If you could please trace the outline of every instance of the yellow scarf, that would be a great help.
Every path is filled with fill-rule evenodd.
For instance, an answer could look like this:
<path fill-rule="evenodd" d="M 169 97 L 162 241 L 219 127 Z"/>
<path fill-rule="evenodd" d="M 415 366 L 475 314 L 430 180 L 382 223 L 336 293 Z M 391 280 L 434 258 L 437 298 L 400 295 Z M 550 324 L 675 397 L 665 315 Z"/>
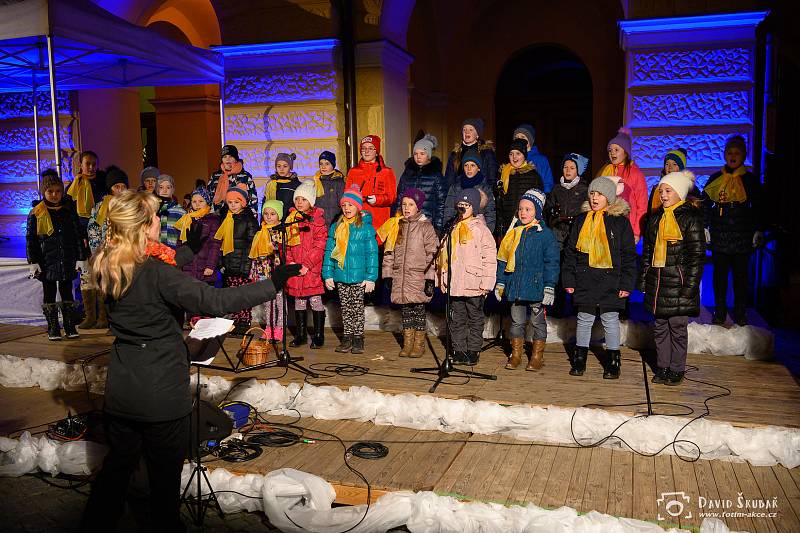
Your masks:
<path fill-rule="evenodd" d="M 501 177 L 500 179 L 502 183 L 504 193 L 507 193 L 511 174 L 524 173 L 534 169 L 533 165 L 529 162 L 526 161 L 522 166 L 518 168 L 514 168 L 510 163 L 506 164 L 501 167 Z"/>
<path fill-rule="evenodd" d="M 90 217 L 93 208 L 95 204 L 91 183 L 91 179 L 80 174 L 73 180 L 67 192 L 75 201 L 78 215 L 84 218 Z"/>
<path fill-rule="evenodd" d="M 319 170 L 314 174 L 313 178 L 316 188 L 316 195 L 317 199 L 323 196 L 325 192 L 324 187 L 321 182 L 321 174 Z"/>
<path fill-rule="evenodd" d="M 401 212 L 399 211 L 395 216 L 388 219 L 378 228 L 377 233 L 380 239 L 384 244 L 384 251 L 387 252 L 393 251 L 395 247 L 397 238 L 399 234 L 399 225 L 400 221 L 403 217 Z"/>
<path fill-rule="evenodd" d="M 281 177 L 277 179 L 270 179 L 266 186 L 265 193 L 265 199 L 271 200 L 275 200 L 278 198 L 276 196 L 278 184 L 284 184 L 288 183 L 293 179 L 290 177 Z"/>
<path fill-rule="evenodd" d="M 652 263 L 652 267 L 665 267 L 666 259 L 667 242 L 672 242 L 682 240 L 682 234 L 674 214 L 674 210 L 686 202 L 682 200 L 668 208 L 664 207 L 664 213 L 659 222 L 658 230 L 655 242 Z"/>
<path fill-rule="evenodd" d="M 350 227 L 356 220 L 358 215 L 349 219 L 342 216 L 338 224 L 334 234 L 335 240 L 335 246 L 331 254 L 331 259 L 337 261 L 340 269 L 344 268 L 344 263 L 347 251 L 350 233 Z"/>
<path fill-rule="evenodd" d="M 613 268 L 609 244 L 605 229 L 604 216 L 606 209 L 599 211 L 589 211 L 581 228 L 576 247 L 578 251 L 589 254 L 589 266 L 593 268 Z"/>
<path fill-rule="evenodd" d="M 505 273 L 513 273 L 515 269 L 515 252 L 521 240 L 522 235 L 527 229 L 540 224 L 536 219 L 527 224 L 515 227 L 506 233 L 500 245 L 498 252 L 497 259 L 506 262 Z"/>
<path fill-rule="evenodd" d="M 45 201 L 41 201 L 32 209 L 31 213 L 36 217 L 37 231 L 37 235 L 45 235 L 50 236 L 54 231 L 51 217 Z"/>
<path fill-rule="evenodd" d="M 457 246 L 465 244 L 472 240 L 473 235 L 467 223 L 473 219 L 472 215 L 466 219 L 459 221 L 451 231 L 451 239 L 452 257 L 451 261 L 455 261 Z M 448 261 L 447 246 L 442 246 L 438 259 L 438 265 L 440 270 L 446 270 Z"/>
<path fill-rule="evenodd" d="M 234 239 L 233 235 L 234 231 L 234 224 L 233 213 L 229 210 L 225 218 L 214 236 L 215 239 L 222 241 L 221 249 L 224 256 L 230 253 L 234 250 Z"/>
<path fill-rule="evenodd" d="M 295 246 L 300 245 L 301 240 L 300 237 L 299 224 L 287 225 L 291 223 L 303 219 L 302 215 L 299 211 L 295 210 L 288 215 L 286 220 L 287 228 L 286 227 L 287 239 L 287 246 Z"/>
<path fill-rule="evenodd" d="M 255 234 L 249 255 L 250 259 L 256 259 L 260 257 L 267 257 L 272 255 L 275 251 L 273 243 L 271 228 L 277 226 L 277 223 L 271 224 L 262 223 L 261 229 Z"/>
<path fill-rule="evenodd" d="M 748 198 L 742 181 L 741 176 L 747 172 L 746 167 L 742 166 L 735 170 L 732 174 L 727 172 L 725 167 L 723 167 L 721 176 L 705 186 L 704 191 L 714 203 L 745 202 Z"/>
<path fill-rule="evenodd" d="M 199 210 L 190 212 L 184 215 L 175 223 L 174 227 L 180 231 L 179 241 L 185 242 L 187 238 L 187 231 L 191 226 L 193 219 L 201 218 L 207 215 L 210 211 L 210 206 L 207 206 Z"/>
<path fill-rule="evenodd" d="M 110 202 L 113 197 L 112 195 L 106 195 L 101 202 L 101 203 L 95 218 L 96 223 L 101 227 L 102 227 L 107 218 L 108 210 Z"/>

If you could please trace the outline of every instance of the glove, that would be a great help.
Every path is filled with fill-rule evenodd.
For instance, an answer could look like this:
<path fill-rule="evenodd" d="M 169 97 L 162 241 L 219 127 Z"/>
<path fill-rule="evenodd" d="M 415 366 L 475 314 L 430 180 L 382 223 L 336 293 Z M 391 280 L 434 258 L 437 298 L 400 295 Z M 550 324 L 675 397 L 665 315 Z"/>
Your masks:
<path fill-rule="evenodd" d="M 372 293 L 374 290 L 375 286 L 375 282 L 373 281 L 368 281 L 368 280 L 361 283 L 364 288 L 365 293 Z"/>
<path fill-rule="evenodd" d="M 764 235 L 762 231 L 757 231 L 754 233 L 753 240 L 753 247 L 755 248 L 759 248 L 763 247 L 765 243 L 765 239 Z"/>
<path fill-rule="evenodd" d="M 392 289 L 392 278 L 384 278 L 384 284 L 390 292 Z"/>
<path fill-rule="evenodd" d="M 374 205 L 376 202 L 376 196 L 374 195 L 368 195 L 365 199 L 370 205 Z"/>
<path fill-rule="evenodd" d="M 555 296 L 554 287 L 544 287 L 544 294 L 542 302 L 542 305 L 547 306 L 553 305 Z"/>
<path fill-rule="evenodd" d="M 434 288 L 434 280 L 428 279 L 426 280 L 425 281 L 424 289 L 424 293 L 427 297 L 431 297 L 433 296 Z"/>
<path fill-rule="evenodd" d="M 333 290 L 335 289 L 335 283 L 333 279 L 331 278 L 329 278 L 325 280 L 325 285 L 327 289 L 332 291 Z"/>
<path fill-rule="evenodd" d="M 502 284 L 497 284 L 495 287 L 494 292 L 495 298 L 496 298 L 498 302 L 502 300 L 502 298 L 504 291 L 504 285 Z"/>
<path fill-rule="evenodd" d="M 187 237 L 186 244 L 195 255 L 199 253 L 209 236 L 203 237 L 202 234 L 202 224 L 196 223 L 191 225 L 187 232 Z"/>
<path fill-rule="evenodd" d="M 82 272 L 89 272 L 88 261 L 84 260 L 80 260 L 82 261 L 77 261 L 76 266 L 76 268 Z"/>
<path fill-rule="evenodd" d="M 39 264 L 30 264 L 29 267 L 29 276 L 27 276 L 31 279 L 38 278 L 41 272 L 41 269 Z"/>
<path fill-rule="evenodd" d="M 281 291 L 285 286 L 288 279 L 299 274 L 301 266 L 300 264 L 291 264 L 285 265 L 277 266 L 273 271 L 270 277 L 277 292 Z"/>
<path fill-rule="evenodd" d="M 704 232 L 706 241 L 707 244 L 711 244 L 711 236 L 710 232 L 708 228 L 704 228 Z"/>

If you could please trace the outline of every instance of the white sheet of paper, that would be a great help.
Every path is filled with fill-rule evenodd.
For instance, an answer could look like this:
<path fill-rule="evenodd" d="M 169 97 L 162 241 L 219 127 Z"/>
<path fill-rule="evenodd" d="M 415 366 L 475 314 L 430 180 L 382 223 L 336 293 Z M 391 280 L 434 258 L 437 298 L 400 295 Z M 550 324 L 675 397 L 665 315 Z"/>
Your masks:
<path fill-rule="evenodd" d="M 198 320 L 189 335 L 189 337 L 200 340 L 217 337 L 225 334 L 232 330 L 234 322 L 235 321 L 223 318 L 210 318 Z"/>

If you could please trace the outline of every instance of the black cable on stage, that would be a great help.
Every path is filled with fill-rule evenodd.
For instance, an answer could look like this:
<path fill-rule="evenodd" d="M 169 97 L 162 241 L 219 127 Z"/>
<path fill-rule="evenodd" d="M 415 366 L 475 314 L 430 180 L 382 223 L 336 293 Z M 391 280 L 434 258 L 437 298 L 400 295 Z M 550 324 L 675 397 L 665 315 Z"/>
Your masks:
<path fill-rule="evenodd" d="M 347 448 L 347 454 L 364 459 L 368 459 L 375 460 L 383 458 L 388 455 L 389 449 L 383 444 L 379 442 L 367 441 L 359 441 Z"/>
<path fill-rule="evenodd" d="M 302 433 L 298 433 L 283 429 L 277 429 L 269 431 L 260 431 L 257 433 L 248 435 L 247 442 L 253 443 L 261 446 L 272 447 L 287 447 L 299 443 L 302 437 Z"/>
<path fill-rule="evenodd" d="M 214 453 L 219 459 L 228 462 L 246 462 L 254 459 L 258 457 L 262 454 L 262 446 L 237 439 L 231 439 L 220 444 Z"/>
<path fill-rule="evenodd" d="M 310 379 L 330 378 L 338 376 L 355 377 L 365 375 L 369 375 L 402 379 L 418 380 L 429 382 L 434 382 L 437 380 L 418 376 L 388 374 L 376 372 L 367 367 L 345 363 L 315 363 L 308 366 L 318 374 L 318 378 L 305 377 L 303 382 L 311 383 Z M 454 382 L 445 380 L 441 381 L 442 384 L 462 386 L 467 384 L 471 380 L 468 374 L 462 381 Z M 324 371 L 328 374 L 323 374 Z"/>

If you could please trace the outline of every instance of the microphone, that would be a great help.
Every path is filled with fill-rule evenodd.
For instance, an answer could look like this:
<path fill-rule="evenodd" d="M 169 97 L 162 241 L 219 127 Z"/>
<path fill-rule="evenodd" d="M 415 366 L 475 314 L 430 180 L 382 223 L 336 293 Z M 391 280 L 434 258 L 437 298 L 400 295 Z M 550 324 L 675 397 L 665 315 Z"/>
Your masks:
<path fill-rule="evenodd" d="M 466 208 L 462 206 L 457 206 L 457 210 L 459 214 L 464 214 L 466 210 Z"/>
<path fill-rule="evenodd" d="M 306 214 L 308 213 L 302 212 L 301 213 L 302 218 L 306 220 L 307 221 L 312 222 L 314 219 L 315 218 L 311 215 Z"/>

